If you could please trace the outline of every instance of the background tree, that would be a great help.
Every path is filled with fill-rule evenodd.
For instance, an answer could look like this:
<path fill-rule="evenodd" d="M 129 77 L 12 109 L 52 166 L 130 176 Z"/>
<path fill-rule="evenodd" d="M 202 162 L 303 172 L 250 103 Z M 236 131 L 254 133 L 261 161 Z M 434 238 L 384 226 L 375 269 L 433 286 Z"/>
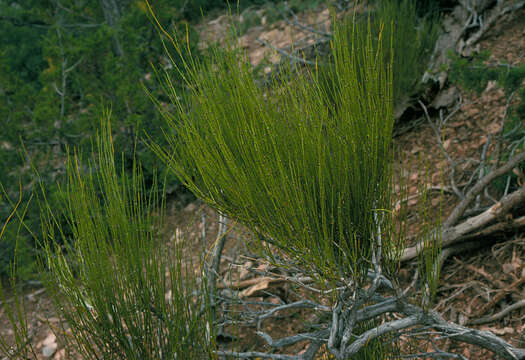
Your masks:
<path fill-rule="evenodd" d="M 169 65 L 161 40 L 151 23 L 144 3 L 139 1 L 93 0 L 88 1 L 60 0 L 49 2 L 27 1 L 4 1 L 0 3 L 0 33 L 9 35 L 0 38 L 0 113 L 3 130 L 0 135 L 0 166 L 5 169 L 0 176 L 5 192 L 0 209 L 0 219 L 5 220 L 12 209 L 9 199 L 16 199 L 19 180 L 24 184 L 24 202 L 29 199 L 35 181 L 30 162 L 36 167 L 45 186 L 52 192 L 58 182 L 63 181 L 65 173 L 64 161 L 67 147 L 73 145 L 78 146 L 80 152 L 90 153 L 92 138 L 97 127 L 95 120 L 105 106 L 111 106 L 114 115 L 115 145 L 117 152 L 124 155 L 116 159 L 128 165 L 134 156 L 144 164 L 146 182 L 151 182 L 153 171 L 162 171 L 162 165 L 149 153 L 141 139 L 145 132 L 157 139 L 161 138 L 160 121 L 156 111 L 144 94 L 143 85 L 157 95 L 159 89 L 151 73 L 151 63 Z M 5 240 L 0 246 L 0 277 L 6 278 L 17 240 L 20 248 L 20 274 L 26 277 L 34 273 L 34 235 L 38 235 L 38 205 L 30 203 L 26 220 L 27 228 L 19 234 L 15 228 L 7 227 Z M 200 56 L 196 46 L 198 38 L 182 9 L 183 2 L 161 1 L 155 3 L 160 23 L 176 33 L 190 40 L 189 48 L 194 56 Z M 172 177 L 169 182 L 168 193 L 181 192 L 180 183 Z M 175 82 L 180 81 L 180 75 L 173 73 Z"/>

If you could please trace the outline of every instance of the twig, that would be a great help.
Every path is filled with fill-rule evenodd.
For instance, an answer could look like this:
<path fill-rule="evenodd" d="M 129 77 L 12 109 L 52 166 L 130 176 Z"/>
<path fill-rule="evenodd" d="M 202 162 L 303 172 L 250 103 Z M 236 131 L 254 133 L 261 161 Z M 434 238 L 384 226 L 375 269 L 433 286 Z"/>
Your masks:
<path fill-rule="evenodd" d="M 428 111 L 426 107 L 420 99 L 418 102 L 424 111 L 426 117 L 428 122 L 433 130 L 437 138 L 440 147 L 442 152 L 449 163 L 451 168 L 450 179 L 452 189 L 457 196 L 461 199 L 463 199 L 464 195 L 458 188 L 455 182 L 455 175 L 456 163 L 450 156 L 444 146 L 441 137 L 440 129 L 437 128 L 430 118 Z"/>
<path fill-rule="evenodd" d="M 525 151 L 513 157 L 504 165 L 499 168 L 494 170 L 478 181 L 479 182 L 469 190 L 462 201 L 457 205 L 444 223 L 442 227 L 447 228 L 453 226 L 463 214 L 471 203 L 479 193 L 495 179 L 505 174 L 521 163 L 525 161 Z"/>
<path fill-rule="evenodd" d="M 465 48 L 473 45 L 480 40 L 487 30 L 491 28 L 492 24 L 499 18 L 507 13 L 514 12 L 520 9 L 525 6 L 525 0 L 520 2 L 516 3 L 499 10 L 496 14 L 492 16 L 488 19 L 481 25 L 479 30 L 468 39 L 465 43 Z M 498 8 L 502 2 L 498 2 Z"/>
<path fill-rule="evenodd" d="M 391 332 L 396 331 L 410 327 L 418 324 L 420 320 L 417 315 L 413 315 L 406 318 L 401 319 L 392 321 L 378 326 L 374 328 L 363 333 L 344 350 L 344 354 L 347 356 L 351 356 L 357 353 L 361 349 L 368 343 L 373 340 L 381 336 Z"/>
<path fill-rule="evenodd" d="M 326 312 L 331 311 L 331 307 L 321 305 L 309 300 L 302 300 L 296 302 L 282 305 L 274 308 L 268 311 L 264 314 L 258 317 L 260 322 L 261 321 L 270 317 L 279 311 L 295 308 L 309 308 L 317 310 L 325 311 Z"/>
<path fill-rule="evenodd" d="M 487 150 L 491 141 L 491 134 L 489 134 L 487 138 L 487 140 L 482 150 L 481 156 L 480 156 L 479 177 L 481 179 L 485 170 L 485 162 Z M 477 209 L 480 207 L 481 196 L 479 194 L 476 196 L 476 200 L 474 208 Z"/>
<path fill-rule="evenodd" d="M 462 223 L 450 228 L 443 226 L 441 238 L 441 245 L 442 249 L 464 240 L 470 238 L 468 235 L 482 228 L 498 218 L 506 214 L 518 204 L 525 202 L 525 187 L 523 187 L 508 195 L 482 213 L 468 219 Z M 407 261 L 417 257 L 420 252 L 425 248 L 423 239 L 414 246 L 405 249 L 401 257 L 401 261 Z M 521 226 L 521 219 L 514 224 Z"/>
<path fill-rule="evenodd" d="M 283 360 L 299 360 L 302 358 L 298 355 L 293 355 L 271 354 L 263 352 L 251 351 L 247 352 L 225 351 L 216 351 L 217 355 L 222 357 L 239 359 L 260 358 L 266 359 Z"/>
<path fill-rule="evenodd" d="M 205 274 L 207 279 L 209 302 L 211 313 L 211 324 L 214 324 L 216 319 L 216 307 L 217 301 L 216 297 L 217 279 L 222 252 L 227 238 L 226 233 L 227 219 L 222 213 L 219 217 L 219 227 L 212 254 L 212 259 L 211 266 L 208 268 L 204 262 L 205 270 Z M 205 246 L 206 236 L 205 228 L 206 230 L 205 216 L 203 212 L 202 218 L 203 232 L 202 234 L 203 246 Z"/>
<path fill-rule="evenodd" d="M 478 319 L 473 319 L 468 321 L 467 324 L 470 325 L 479 325 L 484 324 L 498 320 L 502 318 L 508 314 L 509 313 L 520 308 L 525 307 L 525 299 L 524 299 L 507 307 L 501 311 L 491 316 L 485 317 Z"/>
<path fill-rule="evenodd" d="M 515 90 L 509 95 L 507 99 L 504 113 L 501 119 L 500 128 L 499 132 L 497 137 L 498 141 L 496 144 L 495 154 L 496 164 L 500 164 L 499 163 L 501 156 L 501 151 L 503 140 L 504 140 L 505 122 L 508 115 L 512 100 L 517 92 L 517 90 Z"/>
<path fill-rule="evenodd" d="M 284 277 L 280 278 L 272 277 L 260 277 L 258 278 L 249 279 L 230 283 L 217 284 L 217 289 L 222 289 L 226 288 L 237 289 L 237 290 L 260 284 L 261 282 L 276 283 L 286 282 L 288 279 Z M 298 279 L 304 282 L 313 282 L 313 278 L 305 277 L 302 279 Z"/>
<path fill-rule="evenodd" d="M 274 341 L 267 333 L 260 331 L 257 332 L 257 335 L 264 339 L 264 340 L 270 347 L 275 348 L 280 348 L 289 346 L 305 340 L 310 340 L 319 341 L 325 338 L 329 335 L 329 330 L 322 330 L 310 333 L 298 334 L 284 338 L 279 339 Z"/>
<path fill-rule="evenodd" d="M 487 310 L 494 306 L 504 297 L 509 293 L 515 290 L 524 283 L 525 283 L 525 277 L 522 277 L 503 289 L 502 289 L 496 294 L 493 299 L 481 307 L 476 313 L 473 317 L 478 317 L 484 315 Z M 477 321 L 479 320 L 475 320 L 473 321 Z"/>
<path fill-rule="evenodd" d="M 229 358 L 245 359 L 250 358 L 258 358 L 280 360 L 313 360 L 315 355 L 323 343 L 319 341 L 311 341 L 307 349 L 303 354 L 297 355 L 272 354 L 261 352 L 250 351 L 250 352 L 221 351 L 216 352 L 217 355 Z"/>

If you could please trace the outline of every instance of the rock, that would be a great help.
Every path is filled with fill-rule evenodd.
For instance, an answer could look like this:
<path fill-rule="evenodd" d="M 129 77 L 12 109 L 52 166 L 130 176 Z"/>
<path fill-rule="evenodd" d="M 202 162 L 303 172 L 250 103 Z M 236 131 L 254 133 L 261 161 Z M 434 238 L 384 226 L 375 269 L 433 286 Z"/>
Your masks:
<path fill-rule="evenodd" d="M 50 358 L 56 352 L 57 348 L 56 338 L 55 334 L 51 333 L 49 333 L 47 337 L 42 341 L 43 348 L 42 349 L 42 353 L 45 358 Z"/>
<path fill-rule="evenodd" d="M 50 358 L 56 352 L 57 348 L 57 343 L 52 343 L 48 345 L 43 346 L 42 353 L 45 358 Z"/>
<path fill-rule="evenodd" d="M 436 109 L 443 108 L 448 108 L 453 106 L 459 98 L 459 94 L 457 88 L 454 86 L 452 86 L 447 89 L 440 92 L 432 102 L 429 106 Z"/>

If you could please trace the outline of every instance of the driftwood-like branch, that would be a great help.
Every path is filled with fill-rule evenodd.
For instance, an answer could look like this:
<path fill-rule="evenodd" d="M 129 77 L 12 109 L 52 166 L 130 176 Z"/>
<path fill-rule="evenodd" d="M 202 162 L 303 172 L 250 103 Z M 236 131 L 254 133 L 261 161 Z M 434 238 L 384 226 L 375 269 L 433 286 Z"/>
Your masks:
<path fill-rule="evenodd" d="M 298 334 L 276 340 L 274 340 L 266 333 L 261 331 L 257 332 L 257 335 L 264 339 L 269 346 L 273 348 L 277 348 L 286 347 L 297 343 L 303 341 L 308 340 L 312 340 L 317 341 L 320 339 L 324 338 L 329 335 L 329 330 L 321 330 L 314 332 L 310 333 Z"/>
<path fill-rule="evenodd" d="M 525 299 L 517 302 L 507 307 L 501 311 L 495 314 L 490 316 L 477 319 L 473 319 L 467 322 L 468 325 L 479 325 L 484 324 L 498 320 L 502 318 L 512 311 L 525 307 Z"/>
<path fill-rule="evenodd" d="M 212 322 L 214 322 L 216 317 L 217 307 L 216 295 L 217 285 L 217 277 L 219 272 L 219 268 L 223 250 L 227 238 L 226 234 L 227 226 L 227 218 L 223 215 L 219 215 L 219 227 L 216 240 L 213 248 L 211 266 L 207 270 L 207 278 L 209 289 L 209 298 Z M 203 229 L 204 241 L 205 239 L 205 222 L 203 222 Z"/>
<path fill-rule="evenodd" d="M 456 207 L 447 219 L 443 224 L 441 230 L 441 248 L 453 245 L 471 238 L 471 234 L 477 232 L 484 232 L 485 236 L 488 229 L 482 229 L 497 219 L 502 217 L 519 204 L 525 203 L 525 187 L 522 187 L 514 192 L 506 196 L 494 205 L 479 215 L 472 217 L 457 225 L 455 225 L 457 221 L 465 212 L 470 204 L 475 200 L 476 196 L 496 178 L 503 175 L 525 161 L 525 153 L 521 153 L 515 156 L 504 165 L 490 173 L 478 181 L 467 193 L 464 198 Z M 420 241 L 414 246 L 405 249 L 400 261 L 407 261 L 416 258 L 420 252 L 424 250 L 424 241 Z M 495 231 L 513 226 L 517 228 L 522 226 L 523 219 L 520 218 L 515 220 L 509 221 L 504 226 L 505 223 L 493 225 L 490 230 Z"/>
<path fill-rule="evenodd" d="M 503 4 L 503 2 L 498 2 L 499 9 L 492 14 L 489 18 L 482 23 L 478 31 L 468 38 L 465 43 L 465 47 L 470 47 L 480 40 L 485 33 L 491 28 L 498 19 L 505 15 L 509 13 L 515 12 L 519 10 L 525 6 L 525 1 L 520 1 L 504 8 L 501 8 L 500 4 Z"/>
<path fill-rule="evenodd" d="M 257 358 L 283 360 L 313 360 L 322 345 L 326 345 L 327 349 L 338 359 L 345 359 L 369 345 L 372 341 L 390 333 L 397 334 L 406 329 L 405 335 L 428 333 L 431 341 L 445 339 L 478 346 L 492 352 L 503 359 L 514 360 L 525 359 L 525 349 L 516 348 L 491 332 L 473 329 L 447 322 L 439 313 L 424 306 L 415 305 L 407 300 L 402 291 L 396 291 L 396 282 L 378 280 L 385 276 L 377 271 L 368 280 L 368 285 L 355 290 L 352 284 L 342 288 L 333 289 L 333 294 L 337 294 L 335 305 L 323 305 L 311 300 L 301 300 L 286 304 L 257 303 L 268 308 L 261 312 L 247 306 L 245 315 L 252 318 L 257 327 L 257 334 L 269 347 L 283 351 L 286 347 L 308 340 L 308 348 L 296 354 L 278 354 L 255 351 L 240 352 L 230 351 L 220 351 L 216 353 L 219 357 L 249 359 Z M 308 330 L 276 339 L 262 329 L 262 322 L 283 315 L 277 313 L 292 309 L 302 309 L 325 314 L 317 317 L 312 326 L 313 330 Z M 525 305 L 523 301 L 510 306 L 502 312 L 479 320 L 484 322 L 499 318 Z M 424 352 L 428 357 L 443 358 L 443 356 L 454 358 L 453 354 L 441 351 L 436 345 L 433 353 Z M 373 328 L 361 333 L 355 331 L 361 324 L 380 319 Z M 235 304 L 254 304 L 251 302 L 237 298 Z M 472 246 L 472 242 L 455 246 Z M 387 296 L 381 295 L 384 291 L 393 295 Z M 378 245 L 376 260 L 380 258 Z M 518 286 L 522 283 L 516 283 L 510 286 Z M 458 354 L 455 358 L 462 359 Z M 382 286 L 374 285 L 380 282 Z M 284 279 L 280 281 L 292 281 Z"/>
<path fill-rule="evenodd" d="M 313 360 L 318 351 L 322 344 L 322 342 L 318 341 L 311 341 L 306 351 L 301 354 L 295 355 L 273 354 L 253 351 L 247 352 L 223 351 L 217 351 L 216 354 L 222 357 L 240 359 L 260 358 L 264 359 L 285 360 Z"/>
<path fill-rule="evenodd" d="M 468 207 L 479 193 L 495 179 L 507 173 L 521 163 L 525 161 L 525 152 L 515 156 L 504 165 L 488 174 L 484 177 L 474 186 L 469 190 L 465 197 L 455 208 L 443 224 L 443 228 L 448 228 L 454 225 L 464 213 Z"/>

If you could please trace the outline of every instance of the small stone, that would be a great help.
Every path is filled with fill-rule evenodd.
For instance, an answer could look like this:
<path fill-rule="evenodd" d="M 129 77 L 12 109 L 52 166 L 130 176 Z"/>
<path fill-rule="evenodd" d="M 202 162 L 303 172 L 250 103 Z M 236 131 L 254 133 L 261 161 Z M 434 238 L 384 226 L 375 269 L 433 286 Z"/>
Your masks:
<path fill-rule="evenodd" d="M 514 267 L 513 264 L 509 263 L 506 263 L 502 265 L 503 271 L 506 274 L 512 273 L 514 271 Z"/>
<path fill-rule="evenodd" d="M 49 358 L 56 352 L 57 348 L 57 343 L 52 343 L 48 345 L 43 346 L 42 353 L 45 358 Z"/>
<path fill-rule="evenodd" d="M 433 101 L 429 106 L 436 109 L 444 108 L 448 108 L 452 106 L 456 103 L 459 98 L 459 92 L 455 86 L 451 86 L 451 87 L 447 89 L 440 92 Z"/>

